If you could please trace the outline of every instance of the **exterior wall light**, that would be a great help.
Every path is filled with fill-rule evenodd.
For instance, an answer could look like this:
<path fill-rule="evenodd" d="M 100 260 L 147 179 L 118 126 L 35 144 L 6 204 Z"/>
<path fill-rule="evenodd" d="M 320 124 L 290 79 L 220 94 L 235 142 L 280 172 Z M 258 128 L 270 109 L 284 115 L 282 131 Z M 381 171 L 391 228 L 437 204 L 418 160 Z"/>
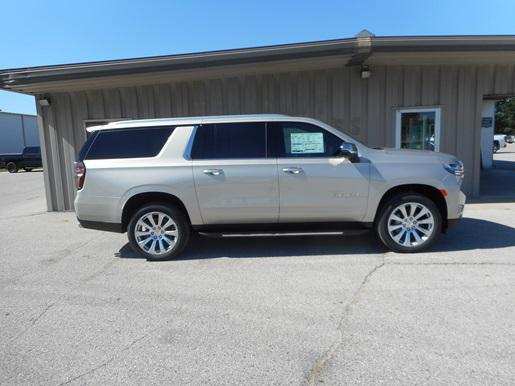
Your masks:
<path fill-rule="evenodd" d="M 361 77 L 362 79 L 366 79 L 370 78 L 371 74 L 371 72 L 368 65 L 363 65 L 361 68 Z"/>
<path fill-rule="evenodd" d="M 45 107 L 50 105 L 50 100 L 47 98 L 41 98 L 43 99 L 39 99 L 38 102 L 40 106 Z"/>

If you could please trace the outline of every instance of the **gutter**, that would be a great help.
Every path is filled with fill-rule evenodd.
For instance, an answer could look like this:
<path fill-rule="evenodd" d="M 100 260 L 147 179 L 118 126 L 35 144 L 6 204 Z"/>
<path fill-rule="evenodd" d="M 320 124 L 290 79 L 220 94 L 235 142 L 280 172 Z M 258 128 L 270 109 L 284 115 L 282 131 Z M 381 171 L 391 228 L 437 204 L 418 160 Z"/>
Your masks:
<path fill-rule="evenodd" d="M 232 65 L 309 58 L 347 54 L 352 54 L 354 50 L 353 39 L 340 39 L 340 40 L 251 48 L 233 50 L 213 51 L 189 54 L 108 61 L 79 63 L 64 65 L 46 66 L 27 68 L 0 70 L 0 88 L 13 90 L 18 86 L 43 82 L 101 77 L 116 75 L 124 75 L 172 70 L 177 70 L 203 68 L 225 65 Z"/>

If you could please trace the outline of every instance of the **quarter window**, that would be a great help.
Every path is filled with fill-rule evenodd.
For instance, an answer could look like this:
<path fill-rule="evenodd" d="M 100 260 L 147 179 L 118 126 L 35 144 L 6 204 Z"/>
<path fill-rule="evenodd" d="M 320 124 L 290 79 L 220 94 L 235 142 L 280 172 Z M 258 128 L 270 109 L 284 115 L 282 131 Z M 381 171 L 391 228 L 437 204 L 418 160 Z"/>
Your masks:
<path fill-rule="evenodd" d="M 100 131 L 95 136 L 91 136 L 93 142 L 90 146 L 88 151 L 87 147 L 89 138 L 84 147 L 86 154 L 81 150 L 80 158 L 84 156 L 86 160 L 101 159 L 138 158 L 152 157 L 158 154 L 174 129 L 170 127 L 153 127 L 151 128 L 120 129 L 112 130 Z"/>
<path fill-rule="evenodd" d="M 213 124 L 202 125 L 197 128 L 191 154 L 192 159 L 235 159 L 266 158 L 265 124 L 258 122 L 244 122 L 242 123 L 235 123 Z"/>
<path fill-rule="evenodd" d="M 271 155 L 280 158 L 293 158 L 297 157 L 308 158 L 316 157 L 323 158 L 333 157 L 337 155 L 341 145 L 344 141 L 338 137 L 322 128 L 311 124 L 300 122 L 273 122 L 268 124 L 268 129 L 269 147 Z"/>

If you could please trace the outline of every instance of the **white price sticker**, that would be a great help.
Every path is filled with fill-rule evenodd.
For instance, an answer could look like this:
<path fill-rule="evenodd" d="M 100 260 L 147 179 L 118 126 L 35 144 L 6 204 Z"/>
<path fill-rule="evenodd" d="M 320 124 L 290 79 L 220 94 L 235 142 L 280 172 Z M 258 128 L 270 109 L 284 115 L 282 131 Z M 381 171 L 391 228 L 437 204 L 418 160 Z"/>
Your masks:
<path fill-rule="evenodd" d="M 290 133 L 291 151 L 292 154 L 303 154 L 324 153 L 324 148 L 323 133 Z"/>

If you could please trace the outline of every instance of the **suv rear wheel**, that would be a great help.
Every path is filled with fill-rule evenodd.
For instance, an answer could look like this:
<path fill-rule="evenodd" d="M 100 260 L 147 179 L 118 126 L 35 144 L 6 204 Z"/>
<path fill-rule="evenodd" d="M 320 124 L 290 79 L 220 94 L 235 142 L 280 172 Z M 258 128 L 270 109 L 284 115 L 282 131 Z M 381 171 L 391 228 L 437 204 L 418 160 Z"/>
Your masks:
<path fill-rule="evenodd" d="M 7 163 L 6 167 L 9 173 L 17 173 L 18 169 L 17 164 L 14 162 L 11 162 Z"/>
<path fill-rule="evenodd" d="M 186 217 L 183 212 L 175 207 L 164 204 L 150 204 L 142 207 L 132 216 L 127 228 L 129 242 L 134 251 L 145 257 L 149 260 L 166 260 L 171 259 L 179 255 L 186 246 L 190 236 L 190 225 Z"/>
<path fill-rule="evenodd" d="M 407 253 L 419 252 L 428 248 L 435 241 L 441 230 L 442 219 L 440 212 L 434 202 L 428 198 L 422 195 L 414 193 L 405 193 L 396 196 L 392 199 L 382 208 L 375 226 L 376 232 L 383 243 L 394 252 Z"/>

